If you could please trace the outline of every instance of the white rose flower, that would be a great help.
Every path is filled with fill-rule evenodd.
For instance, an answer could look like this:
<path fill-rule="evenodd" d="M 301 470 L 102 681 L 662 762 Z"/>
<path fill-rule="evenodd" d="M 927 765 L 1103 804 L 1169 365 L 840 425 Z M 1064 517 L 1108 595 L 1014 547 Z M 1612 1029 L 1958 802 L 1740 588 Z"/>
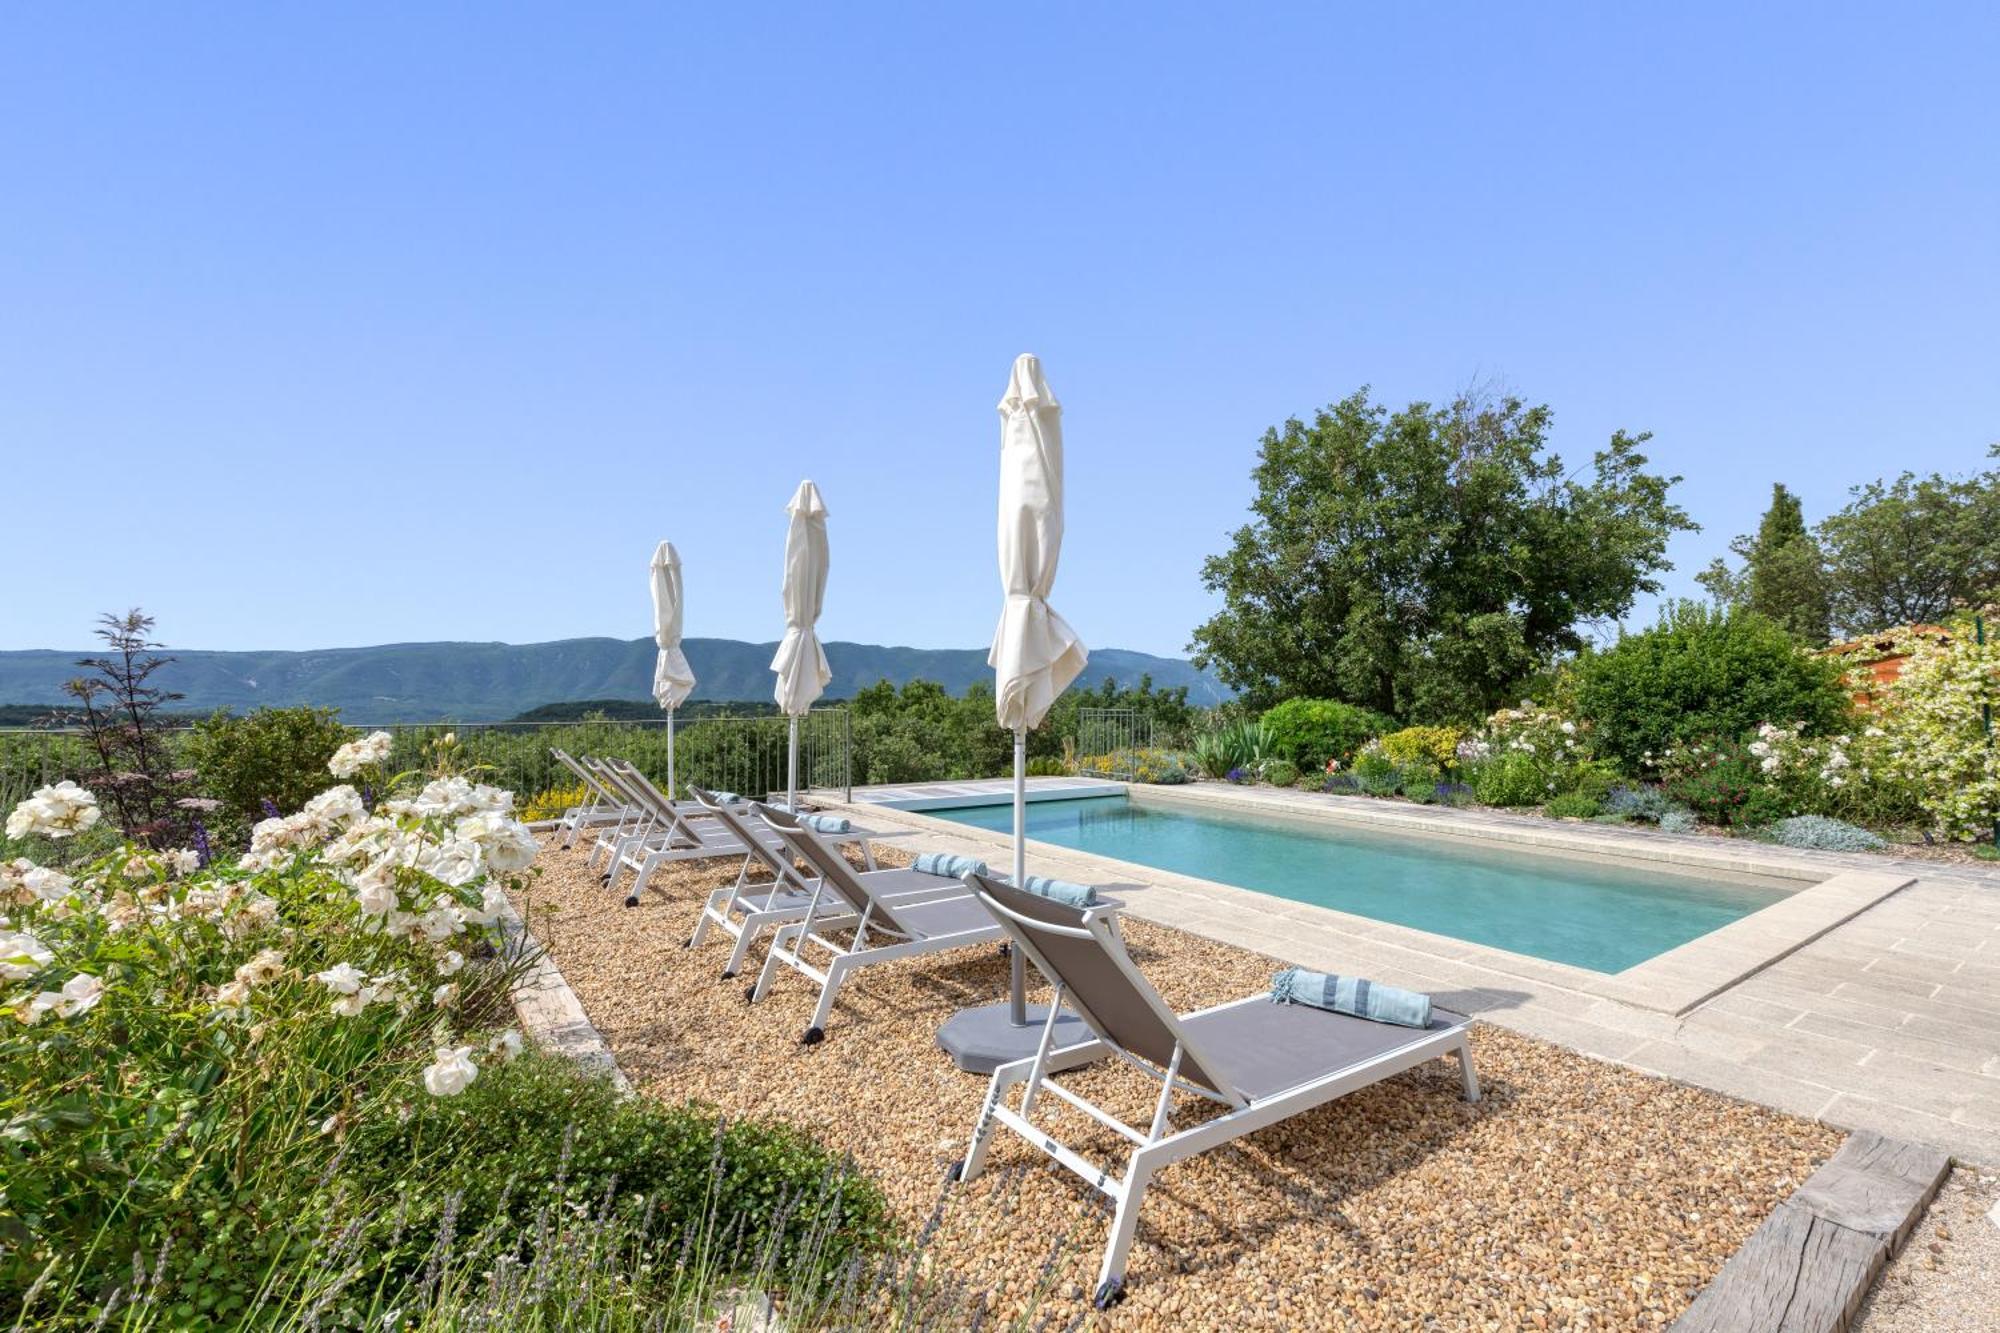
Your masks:
<path fill-rule="evenodd" d="M 387 760 L 393 747 L 393 737 L 387 731 L 377 731 L 362 739 L 343 744 L 330 759 L 328 767 L 333 776 L 345 779 L 355 776 L 364 767 L 381 764 Z"/>
<path fill-rule="evenodd" d="M 315 974 L 314 979 L 338 994 L 354 996 L 362 989 L 366 981 L 366 974 L 350 963 L 343 962 L 332 968 Z"/>
<path fill-rule="evenodd" d="M 435 987 L 432 993 L 432 1002 L 435 1008 L 447 1008 L 456 998 L 459 991 L 459 983 L 451 982 L 446 982 Z"/>
<path fill-rule="evenodd" d="M 510 1062 L 519 1056 L 523 1048 L 523 1041 L 520 1033 L 515 1028 L 508 1028 L 496 1034 L 488 1043 L 488 1051 L 499 1055 L 503 1062 Z"/>
<path fill-rule="evenodd" d="M 23 885 L 40 900 L 46 902 L 56 901 L 68 895 L 73 883 L 70 877 L 55 869 L 44 867 L 34 867 L 21 877 Z"/>
<path fill-rule="evenodd" d="M 465 960 L 462 954 L 456 950 L 448 950 L 440 959 L 438 963 L 439 975 L 448 976 L 454 975 L 464 967 Z"/>
<path fill-rule="evenodd" d="M 478 1068 L 471 1058 L 472 1048 L 467 1046 L 437 1048 L 435 1061 L 423 1071 L 423 1083 L 428 1092 L 439 1097 L 454 1096 L 465 1090 L 477 1077 Z"/>
<path fill-rule="evenodd" d="M 281 973 L 285 954 L 276 948 L 265 948 L 235 970 L 235 979 L 247 985 L 257 985 L 274 979 Z"/>
<path fill-rule="evenodd" d="M 190 875 L 200 868 L 200 855 L 195 849 L 180 849 L 167 852 L 165 856 L 166 863 L 171 871 L 178 876 Z"/>
<path fill-rule="evenodd" d="M 11 934 L 0 933 L 0 979 L 23 980 L 35 975 L 53 962 L 53 954 L 32 933 L 19 932 Z"/>
<path fill-rule="evenodd" d="M 360 796 L 351 786 L 341 785 L 320 793 L 307 802 L 301 813 L 319 822 L 336 825 L 344 825 L 366 818 L 366 810 Z"/>
<path fill-rule="evenodd" d="M 483 889 L 481 906 L 477 908 L 460 907 L 462 918 L 470 924 L 484 928 L 494 926 L 508 906 L 504 891 L 497 886 L 489 885 Z"/>
<path fill-rule="evenodd" d="M 62 1017 L 77 1017 L 95 1007 L 102 998 L 104 987 L 101 978 L 85 973 L 79 973 L 64 984 L 61 993 L 61 1002 L 58 1008 Z"/>
<path fill-rule="evenodd" d="M 340 996 L 331 1004 L 331 1010 L 336 1016 L 351 1017 L 359 1015 L 367 1006 L 373 997 L 372 989 L 365 987 L 355 993 Z"/>
<path fill-rule="evenodd" d="M 38 833 L 53 839 L 63 839 L 93 827 L 102 816 L 95 795 L 69 779 L 38 789 L 11 813 L 5 826 L 8 837 L 20 837 L 30 833 Z"/>

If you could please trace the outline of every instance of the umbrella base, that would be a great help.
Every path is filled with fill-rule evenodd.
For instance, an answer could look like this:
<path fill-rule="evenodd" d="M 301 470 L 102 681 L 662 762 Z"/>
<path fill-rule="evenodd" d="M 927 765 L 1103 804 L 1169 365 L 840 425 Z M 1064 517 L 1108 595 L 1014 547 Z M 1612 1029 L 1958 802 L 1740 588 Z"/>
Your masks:
<path fill-rule="evenodd" d="M 1003 1064 L 1032 1057 L 1036 1053 L 1048 1014 L 1048 1006 L 1030 1005 L 1026 1008 L 1027 1024 L 1018 1027 L 1011 1021 L 1010 1001 L 959 1010 L 938 1029 L 937 1043 L 965 1073 L 988 1074 Z M 1051 1045 L 1058 1049 L 1094 1039 L 1095 1034 L 1074 1014 L 1065 1012 L 1058 1017 Z"/>

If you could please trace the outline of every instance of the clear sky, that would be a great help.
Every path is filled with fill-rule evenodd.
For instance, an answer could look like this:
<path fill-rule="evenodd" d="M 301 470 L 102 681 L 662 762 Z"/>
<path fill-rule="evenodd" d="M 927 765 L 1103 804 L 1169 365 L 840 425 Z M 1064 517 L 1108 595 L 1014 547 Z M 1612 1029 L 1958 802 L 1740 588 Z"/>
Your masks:
<path fill-rule="evenodd" d="M 1705 531 L 1676 541 L 1674 591 L 1760 513 L 1774 479 L 1797 488 L 1814 520 L 1882 472 L 1978 469 L 2000 423 L 2000 10 L 1991 5 L 841 5 L 343 5 L 10 5 L 0 27 L 0 647 L 80 647 L 97 610 L 144 604 L 179 647 L 297 648 L 439 638 L 521 641 L 650 632 L 645 562 L 663 536 L 685 556 L 689 635 L 776 639 L 784 502 L 805 475 L 827 496 L 833 563 L 823 636 L 933 647 L 985 644 L 999 608 L 993 537 L 998 401 L 1012 356 L 1035 350 L 1066 407 L 1070 530 L 1054 601 L 1088 643 L 1178 654 L 1210 607 L 1197 567 L 1242 519 L 1258 434 L 1368 383 L 1393 404 L 1493 381 L 1555 408 L 1559 451 L 1579 461 L 1619 427 L 1656 432 L 1651 452 Z"/>

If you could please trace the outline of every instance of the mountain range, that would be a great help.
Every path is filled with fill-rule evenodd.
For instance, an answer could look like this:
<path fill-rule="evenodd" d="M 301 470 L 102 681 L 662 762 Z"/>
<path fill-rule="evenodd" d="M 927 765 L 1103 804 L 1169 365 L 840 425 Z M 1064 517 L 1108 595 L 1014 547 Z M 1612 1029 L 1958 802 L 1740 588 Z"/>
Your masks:
<path fill-rule="evenodd" d="M 304 651 L 166 650 L 175 660 L 157 674 L 153 683 L 187 696 L 172 707 L 181 713 L 307 704 L 340 709 L 343 720 L 356 724 L 430 720 L 501 721 L 543 705 L 576 700 L 648 699 L 655 652 L 651 639 L 580 638 L 535 644 L 434 642 Z M 933 680 L 957 694 L 977 680 L 992 680 L 985 649 L 929 649 L 831 642 L 824 645 L 833 675 L 826 697 L 840 699 L 879 681 Z M 769 665 L 777 644 L 690 638 L 683 644 L 698 679 L 695 700 L 769 701 L 774 681 Z M 1116 649 L 1093 649 L 1083 680 L 1093 686 L 1107 678 L 1129 687 L 1148 674 L 1157 688 L 1188 686 L 1191 702 L 1213 704 L 1231 693 L 1216 678 L 1184 660 Z M 51 650 L 0 650 L 0 703 L 54 704 L 63 699 L 62 684 L 81 673 L 74 662 L 86 653 Z"/>

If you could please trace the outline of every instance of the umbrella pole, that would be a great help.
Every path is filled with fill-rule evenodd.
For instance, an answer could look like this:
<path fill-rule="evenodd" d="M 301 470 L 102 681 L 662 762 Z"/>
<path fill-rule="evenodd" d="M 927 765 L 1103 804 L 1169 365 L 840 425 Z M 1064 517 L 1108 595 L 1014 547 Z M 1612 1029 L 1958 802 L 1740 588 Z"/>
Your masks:
<path fill-rule="evenodd" d="M 670 802 L 676 798 L 675 767 L 675 710 L 670 706 L 667 711 L 667 796 Z"/>
<path fill-rule="evenodd" d="M 1014 738 L 1014 766 L 1013 816 L 1014 836 L 1012 883 L 1018 887 L 1025 884 L 1025 822 L 1026 726 L 1016 726 Z M 1025 994 L 1025 961 L 1021 949 L 1015 946 L 1010 952 L 1010 1020 L 1013 1026 L 1022 1027 L 1027 1025 Z"/>
<path fill-rule="evenodd" d="M 789 735 L 787 809 L 796 813 L 797 807 L 797 771 L 799 728 L 799 717 L 795 714 L 790 717 Z"/>

